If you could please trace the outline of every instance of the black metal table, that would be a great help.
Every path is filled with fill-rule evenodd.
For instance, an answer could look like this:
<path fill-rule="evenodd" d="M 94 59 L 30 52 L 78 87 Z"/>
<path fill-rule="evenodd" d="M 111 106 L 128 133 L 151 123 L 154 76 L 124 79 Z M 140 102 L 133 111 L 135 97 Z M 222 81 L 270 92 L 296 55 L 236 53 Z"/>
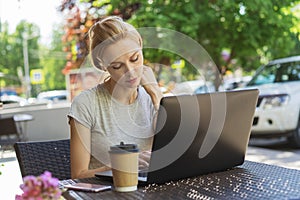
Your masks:
<path fill-rule="evenodd" d="M 277 166 L 249 161 L 245 161 L 243 165 L 234 168 L 226 171 L 213 173 L 166 183 L 162 185 L 152 184 L 147 186 L 141 187 L 136 191 L 127 193 L 121 193 L 111 190 L 98 193 L 87 192 L 69 191 L 64 192 L 63 195 L 66 199 L 82 199 L 86 200 L 93 199 L 167 199 L 236 199 L 265 199 L 300 199 L 300 170 L 284 168 Z M 110 183 L 95 177 L 96 178 L 80 179 L 76 179 L 75 182 L 85 182 L 103 184 L 110 184 Z"/>

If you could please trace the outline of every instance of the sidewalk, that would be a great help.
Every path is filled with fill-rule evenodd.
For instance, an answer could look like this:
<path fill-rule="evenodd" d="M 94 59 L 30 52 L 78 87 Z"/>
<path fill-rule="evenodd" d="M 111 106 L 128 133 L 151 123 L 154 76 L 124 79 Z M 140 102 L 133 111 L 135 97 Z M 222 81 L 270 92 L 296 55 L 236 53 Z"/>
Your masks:
<path fill-rule="evenodd" d="M 247 153 L 245 159 L 248 160 L 258 162 L 275 165 L 288 168 L 300 170 L 300 155 L 292 152 L 275 150 L 271 150 L 263 148 L 257 147 L 248 147 Z"/>
<path fill-rule="evenodd" d="M 0 170 L 2 174 L 0 176 L 0 195 L 1 199 L 6 200 L 14 200 L 16 194 L 20 194 L 23 192 L 22 191 L 19 187 L 19 186 L 22 182 L 21 171 L 20 173 L 18 162 L 14 151 L 8 151 L 4 153 L 2 158 L 0 158 Z"/>
<path fill-rule="evenodd" d="M 21 194 L 22 190 L 18 187 L 22 183 L 22 179 L 17 160 L 14 151 L 12 151 L 3 153 L 3 158 L 0 158 L 0 165 L 4 164 L 4 166 L 0 166 L 0 170 L 2 173 L 0 176 L 0 195 L 1 199 L 8 200 L 14 200 L 16 194 Z M 256 147 L 248 147 L 247 153 L 245 159 L 247 160 L 269 164 L 276 165 L 288 168 L 296 169 L 300 170 L 300 155 L 290 152 L 286 152 L 274 150 L 270 150 L 262 148 Z"/>

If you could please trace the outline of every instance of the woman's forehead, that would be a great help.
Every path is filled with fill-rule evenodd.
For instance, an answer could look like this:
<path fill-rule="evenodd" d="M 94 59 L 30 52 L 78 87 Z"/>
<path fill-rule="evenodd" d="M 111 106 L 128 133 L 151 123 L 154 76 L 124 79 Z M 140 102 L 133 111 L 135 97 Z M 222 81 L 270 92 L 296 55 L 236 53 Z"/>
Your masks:
<path fill-rule="evenodd" d="M 102 55 L 102 59 L 105 65 L 107 66 L 111 63 L 117 60 L 121 57 L 131 56 L 132 54 L 133 53 L 142 49 L 142 48 L 139 43 L 139 42 L 129 37 L 124 37 L 126 38 L 121 39 L 116 42 L 111 44 L 106 47 Z"/>

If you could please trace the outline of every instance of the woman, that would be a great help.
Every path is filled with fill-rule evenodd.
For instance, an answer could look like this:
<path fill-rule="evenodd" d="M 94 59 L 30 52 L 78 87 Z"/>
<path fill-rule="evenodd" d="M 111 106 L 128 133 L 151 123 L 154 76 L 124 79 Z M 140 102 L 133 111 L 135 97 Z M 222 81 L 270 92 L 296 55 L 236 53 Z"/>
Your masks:
<path fill-rule="evenodd" d="M 105 17 L 92 26 L 89 32 L 89 45 L 90 53 L 93 65 L 97 68 L 108 72 L 110 76 L 102 83 L 91 89 L 84 91 L 74 98 L 69 114 L 68 114 L 71 132 L 70 146 L 71 144 L 71 174 L 72 178 L 82 178 L 94 176 L 95 172 L 105 171 L 109 169 L 109 159 L 108 152 L 110 146 L 118 144 L 122 141 L 126 143 L 137 143 L 140 150 L 139 163 L 139 167 L 143 167 L 147 166 L 150 158 L 151 140 L 154 133 L 155 117 L 162 94 L 151 69 L 143 65 L 142 40 L 140 35 L 135 28 L 118 17 L 114 16 L 112 17 Z"/>

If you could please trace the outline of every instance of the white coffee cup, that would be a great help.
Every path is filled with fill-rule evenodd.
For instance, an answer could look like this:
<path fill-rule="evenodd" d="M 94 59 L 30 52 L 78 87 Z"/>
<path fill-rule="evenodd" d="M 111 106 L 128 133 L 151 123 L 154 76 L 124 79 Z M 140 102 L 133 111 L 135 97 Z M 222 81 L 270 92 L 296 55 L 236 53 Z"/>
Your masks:
<path fill-rule="evenodd" d="M 139 150 L 136 144 L 124 144 L 122 141 L 119 145 L 111 146 L 109 152 L 113 177 L 114 190 L 118 191 L 119 192 L 128 192 L 137 190 L 138 180 L 138 158 Z"/>

